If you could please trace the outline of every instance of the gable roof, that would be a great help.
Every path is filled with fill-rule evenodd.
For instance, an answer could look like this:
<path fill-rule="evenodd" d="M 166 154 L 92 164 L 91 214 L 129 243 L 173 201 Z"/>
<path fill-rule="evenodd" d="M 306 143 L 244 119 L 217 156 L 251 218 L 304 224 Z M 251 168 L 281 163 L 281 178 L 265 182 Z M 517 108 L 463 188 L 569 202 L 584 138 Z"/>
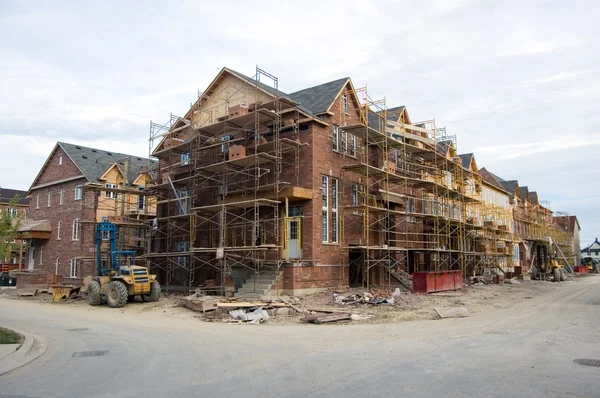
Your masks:
<path fill-rule="evenodd" d="M 510 192 L 505 189 L 494 174 L 490 172 L 484 167 L 478 170 L 479 175 L 481 175 L 483 181 L 497 188 L 507 192 L 510 194 Z"/>
<path fill-rule="evenodd" d="M 562 216 L 558 215 L 560 216 L 553 216 L 553 218 L 556 222 L 558 224 L 564 227 L 568 227 L 569 232 L 575 231 L 576 226 L 578 230 L 581 230 L 577 217 L 573 215 L 574 216 L 565 216 L 567 215 Z"/>
<path fill-rule="evenodd" d="M 460 157 L 462 163 L 462 167 L 465 169 L 470 170 L 470 166 L 473 159 L 473 153 L 468 153 L 466 154 L 461 154 L 457 155 Z"/>
<path fill-rule="evenodd" d="M 29 199 L 26 199 L 27 191 L 18 190 L 5 188 L 0 187 L 0 203 L 8 204 L 16 195 L 19 195 L 19 199 L 16 203 L 22 205 L 26 205 L 29 203 Z"/>
<path fill-rule="evenodd" d="M 339 79 L 301 90 L 295 92 L 288 95 L 290 99 L 298 103 L 314 114 L 323 113 L 327 111 L 349 79 L 349 77 L 345 77 Z"/>
<path fill-rule="evenodd" d="M 141 172 L 147 169 L 152 161 L 146 158 L 98 149 L 81 146 L 62 142 L 57 143 L 81 171 L 89 182 L 94 182 L 104 175 L 104 173 L 116 163 L 124 170 L 125 164 L 125 159 L 128 158 L 130 163 L 128 168 L 127 177 L 128 181 L 133 182 Z"/>
<path fill-rule="evenodd" d="M 263 90 L 269 93 L 274 96 L 280 97 L 289 98 L 288 94 L 285 93 L 273 87 L 258 81 L 258 86 Z M 257 80 L 254 78 L 245 75 L 232 69 L 225 67 L 223 67 L 222 71 L 226 71 L 238 76 L 239 77 L 253 85 L 257 85 Z"/>
<path fill-rule="evenodd" d="M 523 187 L 519 187 L 519 191 L 521 199 L 523 203 L 526 201 L 530 201 L 529 196 L 529 191 L 527 186 L 521 186 Z"/>
<path fill-rule="evenodd" d="M 580 250 L 582 251 L 593 248 L 591 247 L 593 246 L 600 247 L 600 241 L 599 243 L 598 238 L 595 238 L 594 242 Z"/>
<path fill-rule="evenodd" d="M 536 191 L 531 191 L 533 192 L 529 192 L 529 201 L 533 204 L 539 204 L 538 196 Z"/>

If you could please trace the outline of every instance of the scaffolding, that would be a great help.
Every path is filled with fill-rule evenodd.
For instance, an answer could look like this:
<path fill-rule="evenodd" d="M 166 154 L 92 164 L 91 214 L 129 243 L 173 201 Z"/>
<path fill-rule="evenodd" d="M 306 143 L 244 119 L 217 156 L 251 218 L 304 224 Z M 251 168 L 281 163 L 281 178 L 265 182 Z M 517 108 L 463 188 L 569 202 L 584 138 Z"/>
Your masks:
<path fill-rule="evenodd" d="M 145 256 L 151 269 L 156 270 L 167 287 L 188 290 L 195 286 L 215 289 L 223 294 L 232 292 L 234 287 L 250 275 L 270 271 L 280 274 L 283 263 L 294 260 L 290 254 L 289 237 L 301 227 L 302 214 L 290 214 L 290 202 L 312 199 L 312 191 L 299 187 L 300 163 L 300 151 L 305 144 L 300 141 L 301 114 L 296 103 L 279 94 L 278 78 L 257 67 L 255 76 L 251 80 L 254 89 L 249 90 L 235 82 L 224 82 L 219 94 L 202 94 L 185 117 L 174 117 L 165 125 L 150 124 L 150 154 L 159 159 L 158 166 L 159 183 L 152 188 L 159 207 L 158 216 L 154 224 L 149 253 Z"/>
<path fill-rule="evenodd" d="M 372 100 L 365 87 L 346 92 L 359 98 L 360 119 L 358 123 L 342 126 L 346 144 L 351 141 L 355 146 L 350 160 L 341 169 L 342 198 L 351 198 L 351 203 L 343 206 L 342 227 L 342 257 L 349 269 L 350 284 L 366 286 L 391 284 L 393 278 L 405 283 L 412 273 L 418 271 L 464 270 L 466 260 L 465 245 L 465 202 L 474 201 L 473 197 L 466 194 L 465 177 L 473 178 L 471 171 L 463 169 L 461 159 L 456 155 L 455 138 L 447 135 L 445 129 L 437 129 L 434 120 L 414 124 L 400 118 L 402 108 L 388 109 L 384 100 Z M 362 230 L 357 236 L 346 231 Z"/>
<path fill-rule="evenodd" d="M 82 194 L 80 203 L 83 219 L 79 220 L 80 241 L 94 242 L 96 226 L 98 222 L 113 222 L 116 227 L 116 250 L 124 250 L 135 251 L 138 257 L 142 257 L 147 251 L 148 236 L 151 220 L 156 214 L 156 199 L 150 195 L 146 188 L 154 183 L 154 177 L 148 166 L 130 173 L 131 158 L 127 157 L 117 161 L 121 168 L 121 173 L 116 174 L 117 178 L 107 185 L 103 183 L 90 183 L 82 186 Z M 96 257 L 93 252 L 88 256 L 80 256 L 78 261 L 94 263 Z M 103 252 L 111 249 L 108 234 L 99 247 Z M 86 234 L 91 234 L 91 240 Z"/>

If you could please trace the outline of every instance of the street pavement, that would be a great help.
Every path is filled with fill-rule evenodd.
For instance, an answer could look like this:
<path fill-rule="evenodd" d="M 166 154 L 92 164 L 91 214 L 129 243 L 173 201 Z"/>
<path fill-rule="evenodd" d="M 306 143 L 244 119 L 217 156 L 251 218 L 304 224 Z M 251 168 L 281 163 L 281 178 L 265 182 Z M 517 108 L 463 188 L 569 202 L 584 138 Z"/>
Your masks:
<path fill-rule="evenodd" d="M 0 324 L 44 336 L 48 339 L 48 350 L 43 356 L 22 368 L 0 377 L 0 397 L 230 397 L 234 396 L 267 397 L 600 397 L 600 368 L 577 364 L 573 360 L 583 358 L 600 359 L 600 276 L 590 276 L 558 284 L 552 292 L 525 300 L 507 309 L 490 311 L 467 318 L 379 325 L 233 325 L 202 322 L 194 318 L 176 319 L 165 313 L 161 316 L 146 316 L 143 311 L 132 315 L 125 310 L 88 312 L 74 311 L 66 306 L 19 300 L 0 300 Z"/>

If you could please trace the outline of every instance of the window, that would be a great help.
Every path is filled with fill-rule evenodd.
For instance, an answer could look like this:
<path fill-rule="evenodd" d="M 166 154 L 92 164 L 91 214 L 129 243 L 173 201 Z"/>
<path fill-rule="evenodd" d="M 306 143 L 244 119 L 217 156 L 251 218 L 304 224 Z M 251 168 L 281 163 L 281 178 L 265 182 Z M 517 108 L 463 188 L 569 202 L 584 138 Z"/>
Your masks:
<path fill-rule="evenodd" d="M 61 188 L 59 196 L 59 205 L 63 205 L 64 195 L 64 188 Z"/>
<path fill-rule="evenodd" d="M 347 114 L 348 112 L 348 100 L 347 95 L 343 95 L 342 98 L 342 112 Z"/>
<path fill-rule="evenodd" d="M 52 192 L 48 192 L 47 197 L 47 207 L 51 207 Z"/>
<path fill-rule="evenodd" d="M 138 204 L 137 206 L 138 210 L 144 210 L 146 206 L 146 196 L 141 193 L 140 194 L 138 197 Z M 145 188 L 143 187 L 139 187 L 139 190 L 141 191 Z"/>
<path fill-rule="evenodd" d="M 63 161 L 62 155 L 59 155 L 58 162 L 60 167 L 62 165 L 63 163 L 62 159 Z"/>
<path fill-rule="evenodd" d="M 40 254 L 39 261 L 40 265 L 43 265 L 43 247 L 40 247 Z"/>
<path fill-rule="evenodd" d="M 346 153 L 347 151 L 347 135 L 346 131 L 342 130 L 341 135 L 341 151 L 342 153 Z"/>
<path fill-rule="evenodd" d="M 352 156 L 356 156 L 356 136 L 351 134 L 350 135 L 348 155 Z"/>
<path fill-rule="evenodd" d="M 328 242 L 329 238 L 328 233 L 328 176 L 322 176 L 322 242 Z"/>
<path fill-rule="evenodd" d="M 59 258 L 56 258 L 55 263 L 55 275 L 58 275 L 59 262 Z"/>
<path fill-rule="evenodd" d="M 82 198 L 82 188 L 81 186 L 77 186 L 75 189 L 75 195 L 74 200 L 81 200 Z"/>
<path fill-rule="evenodd" d="M 332 137 L 332 147 L 334 151 L 338 151 L 339 149 L 338 145 L 339 135 L 339 127 L 337 126 L 333 126 Z"/>
<path fill-rule="evenodd" d="M 101 233 L 101 237 L 102 241 L 109 241 L 110 239 L 110 231 L 106 230 L 102 230 Z"/>
<path fill-rule="evenodd" d="M 72 238 L 73 241 L 79 240 L 80 234 L 80 220 L 79 218 L 75 218 L 73 221 Z"/>
<path fill-rule="evenodd" d="M 61 221 L 58 221 L 57 226 L 57 240 L 60 240 L 61 238 Z"/>
<path fill-rule="evenodd" d="M 352 206 L 358 206 L 359 204 L 359 196 L 358 185 L 357 183 L 353 183 L 352 186 Z"/>
<path fill-rule="evenodd" d="M 190 153 L 182 153 L 181 156 L 181 165 L 189 165 L 190 163 Z"/>
<path fill-rule="evenodd" d="M 332 211 L 331 218 L 331 243 L 338 243 L 338 178 L 331 178 L 331 213 Z"/>
<path fill-rule="evenodd" d="M 303 206 L 289 206 L 288 211 L 288 217 L 298 217 L 303 216 Z"/>
<path fill-rule="evenodd" d="M 38 193 L 36 197 L 36 209 L 40 209 L 39 208 L 40 194 Z"/>
<path fill-rule="evenodd" d="M 16 217 L 18 213 L 16 208 L 11 208 L 10 206 L 7 210 L 8 215 L 11 217 Z"/>
<path fill-rule="evenodd" d="M 118 197 L 118 193 L 113 191 L 105 191 L 105 196 L 106 198 L 117 199 Z M 116 189 L 119 187 L 115 184 L 105 184 L 105 187 L 111 189 Z"/>
<path fill-rule="evenodd" d="M 77 258 L 71 258 L 70 265 L 70 277 L 73 278 L 77 277 Z"/>
<path fill-rule="evenodd" d="M 512 260 L 517 263 L 519 262 L 519 246 L 515 244 L 514 246 L 513 244 L 513 251 Z"/>

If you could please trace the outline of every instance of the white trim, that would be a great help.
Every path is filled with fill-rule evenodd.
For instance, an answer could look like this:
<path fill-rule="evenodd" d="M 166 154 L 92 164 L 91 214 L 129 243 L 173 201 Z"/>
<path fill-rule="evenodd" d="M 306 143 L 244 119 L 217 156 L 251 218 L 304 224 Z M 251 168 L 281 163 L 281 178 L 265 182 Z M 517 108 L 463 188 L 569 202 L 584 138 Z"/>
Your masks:
<path fill-rule="evenodd" d="M 339 126 L 335 125 L 333 125 L 332 136 L 332 147 L 333 151 L 338 152 L 339 150 Z"/>
<path fill-rule="evenodd" d="M 328 176 L 322 174 L 322 184 L 321 188 L 322 192 L 322 210 L 321 235 L 323 243 L 328 243 L 329 239 L 329 232 L 328 213 L 329 215 L 328 206 L 328 190 L 329 192 Z"/>
<path fill-rule="evenodd" d="M 118 192 L 112 191 L 105 191 L 105 198 L 108 198 L 116 200 L 118 199 Z M 107 183 L 105 184 L 105 188 L 114 189 L 118 189 L 118 185 L 117 184 Z"/>
<path fill-rule="evenodd" d="M 61 238 L 61 225 L 62 221 L 59 220 L 57 224 L 57 240 L 60 240 Z"/>
<path fill-rule="evenodd" d="M 331 239 L 331 243 L 339 243 L 339 215 L 338 211 L 339 205 L 339 183 L 337 178 L 331 176 Z M 335 193 L 333 192 L 335 187 Z"/>
<path fill-rule="evenodd" d="M 77 269 L 78 263 L 77 258 L 71 258 L 70 263 L 70 277 L 72 278 L 76 278 L 77 276 Z"/>
<path fill-rule="evenodd" d="M 64 193 L 65 189 L 63 188 L 60 189 L 59 198 L 59 205 L 63 205 L 64 203 Z"/>
<path fill-rule="evenodd" d="M 50 186 L 56 185 L 62 183 L 84 178 L 87 179 L 84 175 L 78 175 L 80 176 L 76 176 L 60 180 L 50 182 L 43 184 L 38 185 L 30 188 L 29 192 Z"/>
<path fill-rule="evenodd" d="M 83 196 L 83 187 L 81 186 L 76 186 L 75 189 L 75 193 L 74 200 L 82 200 Z M 78 194 L 79 192 L 79 196 Z"/>
<path fill-rule="evenodd" d="M 73 219 L 72 232 L 72 240 L 74 241 L 78 241 L 80 238 L 80 220 L 79 218 L 75 218 Z"/>

